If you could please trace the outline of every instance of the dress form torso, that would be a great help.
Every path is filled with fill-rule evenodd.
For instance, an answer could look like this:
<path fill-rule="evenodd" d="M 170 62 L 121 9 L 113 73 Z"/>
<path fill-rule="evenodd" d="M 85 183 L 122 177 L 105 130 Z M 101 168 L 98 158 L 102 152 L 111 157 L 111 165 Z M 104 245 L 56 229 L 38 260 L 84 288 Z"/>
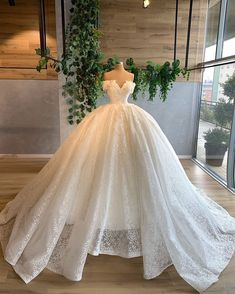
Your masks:
<path fill-rule="evenodd" d="M 134 89 L 136 84 L 132 81 L 130 80 L 126 80 L 121 87 L 116 80 L 112 79 L 111 80 L 107 80 L 103 81 L 103 89 L 108 95 L 111 104 L 112 103 L 119 103 L 123 104 L 128 103 L 128 99 L 129 95 L 133 93 Z"/>
<path fill-rule="evenodd" d="M 118 64 L 116 64 L 115 69 L 108 72 L 104 73 L 104 80 L 115 80 L 119 86 L 120 87 L 122 87 L 126 81 L 133 81 L 134 79 L 134 74 L 131 73 L 125 70 L 122 62 Z"/>

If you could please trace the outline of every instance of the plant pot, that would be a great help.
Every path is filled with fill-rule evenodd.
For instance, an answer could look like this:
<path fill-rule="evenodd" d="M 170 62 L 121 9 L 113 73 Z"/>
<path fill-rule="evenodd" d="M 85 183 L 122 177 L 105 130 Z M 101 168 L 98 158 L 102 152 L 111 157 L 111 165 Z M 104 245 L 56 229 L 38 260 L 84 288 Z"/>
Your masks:
<path fill-rule="evenodd" d="M 219 144 L 215 145 L 216 144 L 208 143 L 206 142 L 204 145 L 206 152 L 206 162 L 208 165 L 215 166 L 222 166 L 223 161 L 225 153 L 227 149 L 227 145 L 223 144 Z"/>

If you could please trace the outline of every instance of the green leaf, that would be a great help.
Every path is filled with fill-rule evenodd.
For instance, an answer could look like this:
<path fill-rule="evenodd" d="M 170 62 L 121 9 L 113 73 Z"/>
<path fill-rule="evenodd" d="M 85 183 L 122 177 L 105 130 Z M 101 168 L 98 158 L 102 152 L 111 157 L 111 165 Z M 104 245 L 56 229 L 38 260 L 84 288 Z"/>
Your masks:
<path fill-rule="evenodd" d="M 45 54 L 46 52 L 46 56 L 47 54 L 49 57 L 50 53 L 50 48 L 47 47 L 46 50 Z"/>
<path fill-rule="evenodd" d="M 37 64 L 36 69 L 39 73 L 41 70 L 41 66 L 39 65 L 38 66 Z"/>
<path fill-rule="evenodd" d="M 35 49 L 36 54 L 41 56 L 41 48 L 36 48 L 38 49 Z"/>
<path fill-rule="evenodd" d="M 63 95 L 68 106 L 68 114 L 67 121 L 71 124 L 78 123 L 85 117 L 87 113 L 93 110 L 96 106 L 97 99 L 103 95 L 102 86 L 102 81 L 104 72 L 112 70 L 119 61 L 119 56 L 114 56 L 106 61 L 103 60 L 104 55 L 100 47 L 100 40 L 102 33 L 97 28 L 97 16 L 99 13 L 99 1 L 95 0 L 71 0 L 70 18 L 65 35 L 65 54 L 61 56 L 56 61 L 50 56 L 51 52 L 50 48 L 46 48 L 45 56 L 42 57 L 42 53 L 40 48 L 35 49 L 36 54 L 41 57 L 35 70 L 40 72 L 49 62 L 52 68 L 57 72 L 61 72 L 64 76 Z M 154 100 L 158 95 L 161 101 L 165 101 L 178 75 L 188 79 L 189 71 L 181 68 L 179 60 L 171 62 L 167 61 L 163 64 L 158 64 L 152 61 L 147 61 L 145 67 L 141 68 L 137 66 L 133 57 L 126 58 L 125 65 L 130 72 L 134 74 L 134 81 L 136 85 L 132 97 L 136 101 L 140 93 L 148 93 L 148 100 Z M 234 87 L 230 85 L 232 81 L 224 86 L 225 95 L 234 96 Z"/>

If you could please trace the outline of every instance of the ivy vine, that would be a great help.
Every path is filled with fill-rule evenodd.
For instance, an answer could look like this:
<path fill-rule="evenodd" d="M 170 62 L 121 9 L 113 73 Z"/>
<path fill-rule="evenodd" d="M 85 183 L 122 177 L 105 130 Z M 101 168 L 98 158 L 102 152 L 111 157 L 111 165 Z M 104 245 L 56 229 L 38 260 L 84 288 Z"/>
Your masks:
<path fill-rule="evenodd" d="M 151 61 L 148 61 L 146 67 L 143 69 L 138 68 L 132 58 L 126 60 L 127 67 L 128 66 L 130 71 L 134 74 L 134 81 L 136 85 L 133 95 L 133 99 L 136 100 L 139 93 L 141 91 L 144 95 L 147 91 L 149 94 L 149 100 L 153 101 L 156 95 L 159 88 L 159 98 L 163 101 L 167 100 L 167 95 L 173 86 L 174 82 L 175 82 L 177 77 L 181 74 L 184 78 L 189 79 L 189 71 L 180 67 L 180 61 L 177 59 L 171 63 L 167 61 L 163 65 L 157 64 Z"/>
<path fill-rule="evenodd" d="M 70 21 L 67 27 L 65 37 L 65 54 L 57 59 L 53 58 L 50 53 L 50 49 L 48 47 L 45 52 L 41 52 L 40 48 L 36 49 L 36 54 L 40 55 L 40 59 L 36 69 L 40 71 L 48 64 L 58 73 L 62 72 L 65 77 L 65 83 L 63 86 L 63 95 L 68 105 L 68 114 L 67 119 L 70 124 L 78 123 L 90 112 L 96 107 L 96 102 L 98 98 L 103 96 L 102 87 L 103 74 L 107 71 L 112 70 L 119 61 L 118 57 L 110 58 L 105 64 L 103 54 L 100 48 L 100 38 L 102 34 L 97 28 L 97 16 L 99 12 L 99 0 L 71 0 L 72 5 Z M 137 66 L 132 58 L 127 58 L 126 63 L 127 70 L 134 74 L 134 81 L 136 85 L 134 92 L 132 96 L 135 101 L 139 93 L 149 93 L 149 100 L 153 100 L 156 96 L 158 89 L 160 98 L 163 102 L 167 99 L 167 95 L 177 77 L 181 74 L 183 77 L 188 78 L 188 71 L 181 68 L 179 60 L 175 60 L 170 64 L 168 61 L 161 65 L 148 61 L 145 68 L 141 69 Z"/>

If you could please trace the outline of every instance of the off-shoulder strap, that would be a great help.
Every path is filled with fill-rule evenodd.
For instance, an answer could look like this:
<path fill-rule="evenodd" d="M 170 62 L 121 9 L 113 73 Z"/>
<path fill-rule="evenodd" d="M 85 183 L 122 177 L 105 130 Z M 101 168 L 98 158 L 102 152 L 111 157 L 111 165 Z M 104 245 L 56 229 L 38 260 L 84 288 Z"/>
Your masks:
<path fill-rule="evenodd" d="M 131 95 L 134 91 L 136 85 L 135 82 L 131 81 L 130 82 L 131 86 L 130 87 L 131 91 L 130 93 Z"/>
<path fill-rule="evenodd" d="M 104 80 L 102 86 L 103 86 L 103 90 L 106 91 L 107 91 L 108 87 L 110 81 L 108 80 Z"/>

